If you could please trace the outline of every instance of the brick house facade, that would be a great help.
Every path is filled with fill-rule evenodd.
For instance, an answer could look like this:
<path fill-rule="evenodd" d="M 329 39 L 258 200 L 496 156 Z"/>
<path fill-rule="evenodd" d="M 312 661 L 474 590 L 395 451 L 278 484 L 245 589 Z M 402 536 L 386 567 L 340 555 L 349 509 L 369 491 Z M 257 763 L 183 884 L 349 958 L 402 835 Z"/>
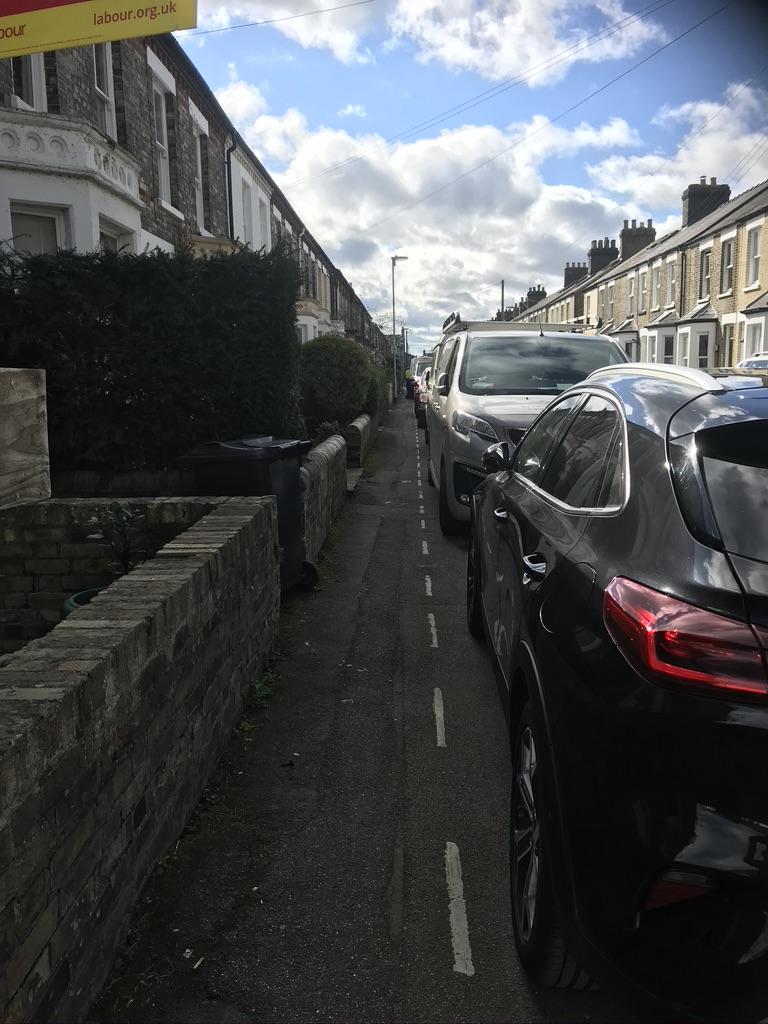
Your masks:
<path fill-rule="evenodd" d="M 297 327 L 304 341 L 328 332 L 345 333 L 367 347 L 378 362 L 381 343 L 361 302 L 347 286 L 349 319 L 339 314 L 338 284 L 343 278 L 230 121 L 191 60 L 171 35 L 141 38 L 0 60 L 0 238 L 20 249 L 45 252 L 68 247 L 88 252 L 103 247 L 135 252 L 157 247 L 171 252 L 186 244 L 201 252 L 231 248 L 235 242 L 269 250 L 278 237 L 288 236 L 302 272 Z"/>

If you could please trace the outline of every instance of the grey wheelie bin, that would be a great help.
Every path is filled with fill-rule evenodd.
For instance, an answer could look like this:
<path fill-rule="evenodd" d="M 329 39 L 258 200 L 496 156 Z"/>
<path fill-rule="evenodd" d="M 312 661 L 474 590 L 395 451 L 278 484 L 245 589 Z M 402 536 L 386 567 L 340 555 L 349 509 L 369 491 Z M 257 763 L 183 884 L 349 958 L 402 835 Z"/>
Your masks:
<path fill-rule="evenodd" d="M 300 469 L 302 456 L 311 448 L 311 441 L 277 439 L 271 436 L 241 438 L 224 442 L 212 442 L 198 446 L 181 459 L 180 463 L 194 471 L 196 492 L 200 495 L 262 496 L 275 494 L 277 502 L 279 542 L 282 550 L 281 569 L 281 586 L 284 591 L 298 584 L 312 585 L 317 579 L 315 567 L 305 561 L 301 516 Z"/>

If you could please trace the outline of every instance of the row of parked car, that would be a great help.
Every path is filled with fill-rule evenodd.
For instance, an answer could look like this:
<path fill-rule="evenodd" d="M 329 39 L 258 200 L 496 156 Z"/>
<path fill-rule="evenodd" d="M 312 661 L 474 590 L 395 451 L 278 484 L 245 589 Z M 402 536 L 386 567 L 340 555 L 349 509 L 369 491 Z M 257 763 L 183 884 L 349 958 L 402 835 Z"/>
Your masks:
<path fill-rule="evenodd" d="M 673 366 L 633 364 L 611 339 L 500 323 L 465 323 L 453 316 L 420 379 L 416 410 L 424 409 L 430 483 L 438 489 L 440 525 L 447 535 L 469 525 L 466 589 L 468 632 L 489 646 L 510 731 L 513 771 L 510 830 L 510 874 L 513 931 L 521 962 L 540 983 L 583 988 L 594 978 L 616 977 L 679 1019 L 760 1020 L 768 1014 L 768 419 L 768 377 L 750 369 L 706 371 Z"/>

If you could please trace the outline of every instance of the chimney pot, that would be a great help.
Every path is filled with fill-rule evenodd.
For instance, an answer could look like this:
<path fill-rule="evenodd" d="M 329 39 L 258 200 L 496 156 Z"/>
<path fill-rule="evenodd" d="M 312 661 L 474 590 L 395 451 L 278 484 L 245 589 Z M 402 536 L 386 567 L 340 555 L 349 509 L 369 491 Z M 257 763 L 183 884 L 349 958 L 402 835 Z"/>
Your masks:
<path fill-rule="evenodd" d="M 652 227 L 652 218 L 649 217 L 647 221 L 647 227 L 650 228 Z"/>
<path fill-rule="evenodd" d="M 604 244 L 607 248 L 609 241 L 608 236 L 605 236 L 604 240 Z"/>
<path fill-rule="evenodd" d="M 717 178 L 715 177 L 711 177 L 710 180 L 710 184 L 712 185 L 716 185 L 717 183 Z"/>
<path fill-rule="evenodd" d="M 637 225 L 636 219 L 632 219 L 631 225 L 633 229 L 635 229 Z"/>
<path fill-rule="evenodd" d="M 597 243 L 595 239 L 593 239 L 591 243 L 591 246 L 592 248 L 596 247 Z"/>
<path fill-rule="evenodd" d="M 629 225 L 629 223 L 628 219 L 625 219 L 623 223 L 623 226 L 625 230 L 628 229 Z"/>
<path fill-rule="evenodd" d="M 700 184 L 702 185 L 706 185 L 706 176 L 701 176 L 700 179 Z"/>

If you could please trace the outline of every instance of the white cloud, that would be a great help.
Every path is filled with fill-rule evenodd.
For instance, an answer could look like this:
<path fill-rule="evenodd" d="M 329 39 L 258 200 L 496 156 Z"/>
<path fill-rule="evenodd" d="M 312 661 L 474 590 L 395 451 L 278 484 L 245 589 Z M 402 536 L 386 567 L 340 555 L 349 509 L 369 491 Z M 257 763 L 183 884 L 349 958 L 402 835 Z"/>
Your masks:
<path fill-rule="evenodd" d="M 453 71 L 471 70 L 493 81 L 530 73 L 528 84 L 537 86 L 562 80 L 573 63 L 580 61 L 594 63 L 633 56 L 647 43 L 665 38 L 663 27 L 651 18 L 628 19 L 632 16 L 619 0 L 489 0 L 480 7 L 473 0 L 398 0 L 390 21 L 393 42 L 409 42 L 415 45 L 419 62 L 438 61 Z M 616 22 L 623 22 L 616 31 L 608 31 Z M 589 21 L 590 29 L 582 27 Z"/>
<path fill-rule="evenodd" d="M 670 151 L 630 155 L 615 154 L 587 168 L 592 179 L 600 188 L 617 195 L 630 197 L 641 205 L 665 209 L 679 207 L 681 193 L 688 183 L 697 182 L 702 174 L 731 184 L 733 195 L 768 177 L 768 145 L 761 144 L 768 129 L 768 92 L 756 87 L 731 84 L 722 99 L 693 101 L 674 108 L 664 107 L 656 115 L 654 123 L 678 128 L 685 125 L 684 135 Z"/>
<path fill-rule="evenodd" d="M 374 57 L 360 42 L 376 18 L 375 3 L 326 13 L 306 14 L 311 11 L 320 11 L 330 6 L 327 0 L 244 0 L 227 7 L 216 0 L 198 0 L 199 30 L 226 28 L 239 24 L 264 21 L 272 22 L 274 28 L 306 49 L 327 49 L 344 64 L 371 63 Z"/>
<path fill-rule="evenodd" d="M 529 142 L 524 137 L 542 126 L 542 117 L 501 129 L 491 125 L 466 125 L 430 138 L 390 145 L 377 134 L 354 135 L 345 130 L 323 127 L 311 131 L 297 110 L 280 115 L 262 114 L 244 132 L 264 157 L 290 154 L 283 171 L 274 175 L 297 210 L 372 311 L 387 309 L 389 293 L 389 254 L 397 249 L 411 258 L 399 267 L 398 311 L 411 328 L 414 347 L 427 344 L 450 309 L 460 308 L 465 315 L 488 316 L 498 305 L 498 282 L 505 277 L 508 296 L 519 296 L 536 280 L 543 280 L 550 291 L 561 285 L 564 262 L 584 257 L 589 238 L 615 234 L 624 216 L 641 216 L 641 211 L 577 187 L 544 184 L 539 169 L 547 157 L 637 144 L 636 132 L 624 121 L 615 118 L 597 126 L 584 122 L 570 129 L 547 125 Z M 510 151 L 419 205 L 414 211 L 388 220 L 392 213 L 505 149 Z M 346 161 L 339 169 L 328 174 L 328 167 Z"/>
<path fill-rule="evenodd" d="M 327 0 L 242 0 L 228 7 L 219 0 L 199 0 L 199 30 L 220 29 L 244 23 L 264 21 L 305 49 L 326 49 L 343 64 L 372 63 L 376 60 L 365 41 L 386 25 L 390 34 L 381 47 L 386 52 L 397 46 L 412 46 L 420 62 L 439 61 L 452 71 L 469 70 L 495 81 L 524 74 L 532 75 L 527 84 L 537 86 L 560 81 L 575 62 L 597 63 L 632 56 L 648 43 L 667 38 L 661 24 L 650 17 L 637 17 L 624 7 L 623 0 L 487 0 L 481 5 L 475 0 L 389 0 L 389 4 L 372 3 L 324 13 L 307 14 L 330 6 Z M 202 46 L 206 36 L 179 32 L 180 39 Z"/>
<path fill-rule="evenodd" d="M 368 117 L 366 107 L 362 104 L 350 104 L 336 112 L 339 117 L 348 117 L 352 116 L 360 118 Z"/>
<path fill-rule="evenodd" d="M 267 110 L 267 101 L 258 87 L 235 78 L 231 80 L 229 84 L 215 92 L 217 99 L 236 126 L 251 122 Z M 229 64 L 231 70 L 233 65 Z"/>

